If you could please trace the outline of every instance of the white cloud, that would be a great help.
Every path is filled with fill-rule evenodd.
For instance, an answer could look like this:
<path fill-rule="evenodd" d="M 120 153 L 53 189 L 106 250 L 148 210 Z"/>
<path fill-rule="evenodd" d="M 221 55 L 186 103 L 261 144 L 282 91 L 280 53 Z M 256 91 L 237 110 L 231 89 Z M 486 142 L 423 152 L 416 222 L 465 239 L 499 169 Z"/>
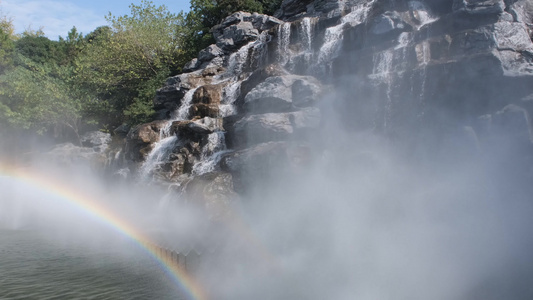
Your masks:
<path fill-rule="evenodd" d="M 83 8 L 72 3 L 68 3 L 56 0 L 2 0 L 1 5 L 3 14 L 13 18 L 13 23 L 17 32 L 21 34 L 29 25 L 33 29 L 39 29 L 42 25 L 46 36 L 52 39 L 56 39 L 60 36 L 66 36 L 72 27 L 75 25 L 79 32 L 86 34 L 94 30 L 95 28 L 106 24 L 104 16 L 98 14 L 93 11 Z"/>

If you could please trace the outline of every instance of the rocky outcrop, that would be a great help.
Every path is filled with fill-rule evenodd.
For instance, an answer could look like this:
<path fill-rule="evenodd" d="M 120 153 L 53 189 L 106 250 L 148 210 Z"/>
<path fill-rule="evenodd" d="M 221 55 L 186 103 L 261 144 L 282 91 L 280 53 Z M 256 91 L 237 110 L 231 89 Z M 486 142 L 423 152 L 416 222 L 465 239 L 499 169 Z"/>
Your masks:
<path fill-rule="evenodd" d="M 272 162 L 291 165 L 288 149 L 307 149 L 306 140 L 312 139 L 317 131 L 331 123 L 341 124 L 344 130 L 377 132 L 396 141 L 413 141 L 413 136 L 438 136 L 447 132 L 459 132 L 472 149 L 477 148 L 498 131 L 508 131 L 525 144 L 531 143 L 532 132 L 531 117 L 533 110 L 527 99 L 533 95 L 533 5 L 527 0 L 506 1 L 500 0 L 403 0 L 395 1 L 373 0 L 328 0 L 302 1 L 284 0 L 275 17 L 241 12 L 235 13 L 213 28 L 216 43 L 201 51 L 198 56 L 185 67 L 186 72 L 168 79 L 166 85 L 158 90 L 154 104 L 163 123 L 144 124 L 130 132 L 125 153 L 130 160 L 142 162 L 161 140 L 169 141 L 164 167 L 157 169 L 170 181 L 213 173 L 235 182 L 237 190 L 244 191 L 253 178 L 261 178 L 269 170 L 282 168 Z"/>
<path fill-rule="evenodd" d="M 236 148 L 240 148 L 253 145 L 264 142 L 273 141 L 287 140 L 291 138 L 301 137 L 305 131 L 311 131 L 320 127 L 321 118 L 320 111 L 315 108 L 289 113 L 275 113 L 257 114 L 244 117 L 235 123 L 232 128 L 228 133 L 228 139 L 232 140 L 232 145 Z"/>
<path fill-rule="evenodd" d="M 295 109 L 309 106 L 317 103 L 321 96 L 321 87 L 319 82 L 314 77 L 308 76 L 285 75 L 283 76 L 274 76 L 268 78 L 259 84 L 249 92 L 247 94 L 244 99 L 244 107 L 245 111 L 253 113 L 260 113 L 286 111 L 296 110 Z"/>
<path fill-rule="evenodd" d="M 155 121 L 150 123 L 144 124 L 131 129 L 126 138 L 125 149 L 126 159 L 135 162 L 139 162 L 143 161 L 146 156 L 152 150 L 153 144 L 160 140 L 160 132 L 165 125 L 165 121 Z"/>
<path fill-rule="evenodd" d="M 105 169 L 109 162 L 108 154 L 112 138 L 110 134 L 98 131 L 92 131 L 84 134 L 80 137 L 81 145 L 78 146 L 71 143 L 66 143 L 57 145 L 45 153 L 45 156 L 49 161 L 44 163 L 49 163 L 51 161 L 61 166 L 70 167 L 88 166 L 96 171 L 101 172 Z"/>

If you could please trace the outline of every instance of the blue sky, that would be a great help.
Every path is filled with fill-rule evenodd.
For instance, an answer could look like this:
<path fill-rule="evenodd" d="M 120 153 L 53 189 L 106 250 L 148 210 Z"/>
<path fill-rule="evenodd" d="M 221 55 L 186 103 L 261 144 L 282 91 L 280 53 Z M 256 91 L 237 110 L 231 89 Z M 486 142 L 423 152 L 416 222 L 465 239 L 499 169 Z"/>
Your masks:
<path fill-rule="evenodd" d="M 132 3 L 139 4 L 141 0 L 0 0 L 1 13 L 13 19 L 13 23 L 17 33 L 22 33 L 29 25 L 33 29 L 39 29 L 42 25 L 46 36 L 52 39 L 56 39 L 60 36 L 66 36 L 70 30 L 74 25 L 82 34 L 87 34 L 99 26 L 108 24 L 104 17 L 110 12 L 116 16 L 128 14 L 130 13 L 129 5 Z M 151 0 L 156 5 L 166 5 L 171 12 L 188 11 L 189 7 L 189 0 Z"/>

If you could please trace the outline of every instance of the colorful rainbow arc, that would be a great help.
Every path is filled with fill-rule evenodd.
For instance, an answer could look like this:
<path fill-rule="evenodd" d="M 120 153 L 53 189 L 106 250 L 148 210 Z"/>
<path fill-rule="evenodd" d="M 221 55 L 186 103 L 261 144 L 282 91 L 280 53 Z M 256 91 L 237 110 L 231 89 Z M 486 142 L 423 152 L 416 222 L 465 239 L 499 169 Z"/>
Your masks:
<path fill-rule="evenodd" d="M 203 288 L 179 265 L 160 256 L 157 248 L 153 247 L 154 243 L 138 229 L 124 220 L 104 206 L 84 195 L 49 178 L 34 171 L 27 171 L 8 166 L 4 164 L 0 164 L 0 174 L 5 175 L 57 196 L 102 221 L 118 232 L 128 237 L 134 241 L 158 263 L 161 267 L 175 283 L 188 299 L 195 300 L 208 300 L 207 295 Z"/>

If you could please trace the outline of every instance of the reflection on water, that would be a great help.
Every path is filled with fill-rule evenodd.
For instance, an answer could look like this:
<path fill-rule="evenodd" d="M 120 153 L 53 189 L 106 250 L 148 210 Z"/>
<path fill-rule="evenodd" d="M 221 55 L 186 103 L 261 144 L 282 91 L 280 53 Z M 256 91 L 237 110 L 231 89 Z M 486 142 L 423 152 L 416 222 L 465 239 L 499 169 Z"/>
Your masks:
<path fill-rule="evenodd" d="M 59 237 L 51 238 L 49 232 L 45 234 L 35 230 L 16 230 L 0 228 L 0 299 L 182 299 L 177 289 L 166 275 L 150 257 L 133 242 L 126 239 L 103 243 L 91 243 L 72 240 Z"/>

